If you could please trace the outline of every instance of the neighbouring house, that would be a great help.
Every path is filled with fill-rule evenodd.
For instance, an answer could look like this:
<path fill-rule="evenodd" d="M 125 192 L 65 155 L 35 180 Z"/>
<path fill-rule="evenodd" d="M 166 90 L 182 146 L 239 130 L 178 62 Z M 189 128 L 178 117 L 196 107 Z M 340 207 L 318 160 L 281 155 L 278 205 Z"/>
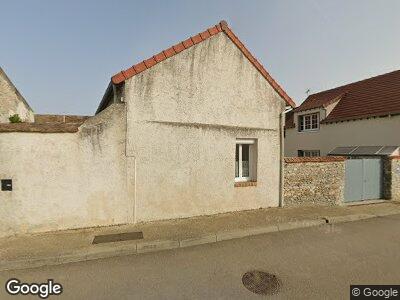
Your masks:
<path fill-rule="evenodd" d="M 18 114 L 21 120 L 27 122 L 32 122 L 34 117 L 33 112 L 29 105 L 24 98 L 19 92 L 0 66 L 0 123 L 9 123 L 9 117 Z"/>
<path fill-rule="evenodd" d="M 285 134 L 285 156 L 289 157 L 300 156 L 320 156 L 333 155 L 356 156 L 367 156 L 398 155 L 398 147 L 400 143 L 400 71 L 392 72 L 317 93 L 308 96 L 304 102 L 286 115 Z"/>
<path fill-rule="evenodd" d="M 218 24 L 167 49 L 113 76 L 95 115 L 91 117 L 61 116 L 37 116 L 34 123 L 0 124 L 0 178 L 4 187 L 0 193 L 0 235 L 4 235 L 93 226 L 142 222 L 279 206 L 282 200 L 283 184 L 283 129 L 285 108 L 295 105 L 293 101 L 254 57 L 223 20 Z"/>

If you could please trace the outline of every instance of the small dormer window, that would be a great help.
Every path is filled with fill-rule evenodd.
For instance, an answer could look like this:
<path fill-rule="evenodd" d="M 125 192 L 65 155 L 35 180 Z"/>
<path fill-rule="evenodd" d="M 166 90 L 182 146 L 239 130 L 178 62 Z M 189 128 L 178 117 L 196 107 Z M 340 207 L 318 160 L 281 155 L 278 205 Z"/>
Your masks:
<path fill-rule="evenodd" d="M 319 113 L 314 113 L 312 114 L 308 114 L 299 116 L 299 131 L 314 131 L 319 129 Z"/>

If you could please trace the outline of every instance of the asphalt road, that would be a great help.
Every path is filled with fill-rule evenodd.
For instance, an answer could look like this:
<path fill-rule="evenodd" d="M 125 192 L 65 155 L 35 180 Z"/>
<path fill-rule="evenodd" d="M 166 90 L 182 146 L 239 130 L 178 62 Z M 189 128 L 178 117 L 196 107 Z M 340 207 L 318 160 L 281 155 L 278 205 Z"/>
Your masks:
<path fill-rule="evenodd" d="M 396 215 L 355 222 L 280 232 L 182 249 L 114 258 L 27 270 L 11 271 L 0 273 L 1 288 L 0 299 L 39 299 L 38 297 L 10 296 L 5 292 L 5 282 L 12 276 L 26 282 L 45 282 L 49 277 L 63 285 L 63 294 L 59 296 L 52 296 L 48 299 L 260 299 L 264 297 L 249 292 L 242 284 L 242 275 L 247 271 L 255 269 L 270 272 L 279 277 L 282 283 L 281 289 L 272 299 L 349 299 L 349 284 L 400 284 L 400 215 Z"/>

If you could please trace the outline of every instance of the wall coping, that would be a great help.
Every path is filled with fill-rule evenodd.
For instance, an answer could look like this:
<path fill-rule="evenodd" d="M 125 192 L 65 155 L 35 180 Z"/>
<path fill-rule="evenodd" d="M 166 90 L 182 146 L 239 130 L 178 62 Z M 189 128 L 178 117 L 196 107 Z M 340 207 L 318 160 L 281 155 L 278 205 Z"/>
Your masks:
<path fill-rule="evenodd" d="M 78 132 L 80 124 L 78 123 L 5 123 L 0 125 L 0 133 L 9 132 L 20 132 L 41 133 L 73 133 Z"/>
<path fill-rule="evenodd" d="M 317 163 L 334 162 L 338 162 L 345 161 L 346 159 L 346 157 L 340 156 L 325 156 L 323 157 L 285 157 L 284 159 L 285 163 Z"/>

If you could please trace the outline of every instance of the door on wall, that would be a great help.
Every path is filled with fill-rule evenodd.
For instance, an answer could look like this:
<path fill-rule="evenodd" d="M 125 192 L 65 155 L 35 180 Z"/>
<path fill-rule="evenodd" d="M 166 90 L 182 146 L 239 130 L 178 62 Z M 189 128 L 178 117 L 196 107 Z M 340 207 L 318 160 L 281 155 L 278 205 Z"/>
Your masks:
<path fill-rule="evenodd" d="M 344 200 L 346 202 L 350 202 L 366 200 L 379 199 L 382 197 L 382 162 L 380 158 L 360 158 L 358 159 L 350 159 L 346 160 Z"/>

